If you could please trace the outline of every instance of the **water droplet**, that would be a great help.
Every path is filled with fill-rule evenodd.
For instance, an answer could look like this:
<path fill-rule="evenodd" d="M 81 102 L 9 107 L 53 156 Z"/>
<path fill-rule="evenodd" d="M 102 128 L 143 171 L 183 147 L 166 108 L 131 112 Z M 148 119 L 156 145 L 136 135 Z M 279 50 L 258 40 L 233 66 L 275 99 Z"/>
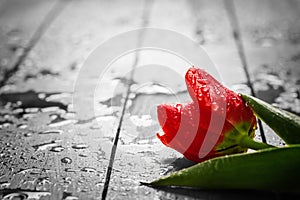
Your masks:
<path fill-rule="evenodd" d="M 39 108 L 26 108 L 25 111 L 27 113 L 35 113 L 39 112 Z"/>
<path fill-rule="evenodd" d="M 17 127 L 20 129 L 25 129 L 29 126 L 26 124 L 19 124 Z"/>
<path fill-rule="evenodd" d="M 0 185 L 0 189 L 4 189 L 9 187 L 10 185 L 10 183 L 8 182 L 2 182 Z"/>
<path fill-rule="evenodd" d="M 145 173 L 141 173 L 140 176 L 143 177 L 149 177 L 150 175 Z"/>
<path fill-rule="evenodd" d="M 249 94 L 251 93 L 250 89 L 247 84 L 234 84 L 236 85 L 232 85 L 231 88 L 231 89 L 237 93 Z"/>
<path fill-rule="evenodd" d="M 197 79 L 197 82 L 200 84 L 206 85 L 206 81 L 205 80 L 207 79 Z"/>
<path fill-rule="evenodd" d="M 206 107 L 210 107 L 211 105 L 212 104 L 208 101 L 206 101 L 205 104 Z"/>
<path fill-rule="evenodd" d="M 78 200 L 79 198 L 75 196 L 67 196 L 67 197 L 63 199 L 67 200 Z"/>
<path fill-rule="evenodd" d="M 54 141 L 50 141 L 52 142 L 49 142 L 37 145 L 36 145 L 31 146 L 37 151 L 42 150 L 46 150 L 48 148 L 52 147 L 57 146 L 56 142 Z"/>
<path fill-rule="evenodd" d="M 45 184 L 50 183 L 49 178 L 50 177 L 40 177 L 42 178 L 38 178 L 38 182 L 41 184 Z"/>
<path fill-rule="evenodd" d="M 51 148 L 50 151 L 55 152 L 62 152 L 65 148 L 61 146 L 55 146 Z"/>
<path fill-rule="evenodd" d="M 36 174 L 40 174 L 42 171 L 42 169 L 36 168 L 27 168 L 29 169 L 24 169 L 20 170 L 17 174 L 24 174 L 29 173 L 33 175 Z"/>
<path fill-rule="evenodd" d="M 234 103 L 235 107 L 237 107 L 241 105 L 241 101 L 237 100 L 235 100 Z"/>
<path fill-rule="evenodd" d="M 48 130 L 44 131 L 39 133 L 40 134 L 61 134 L 64 132 L 61 130 Z"/>
<path fill-rule="evenodd" d="M 60 181 L 64 183 L 62 184 L 67 184 L 68 185 L 72 183 L 72 178 L 70 177 L 65 177 L 64 176 L 63 181 Z M 66 171 L 66 170 L 65 169 L 65 171 Z"/>
<path fill-rule="evenodd" d="M 37 94 L 39 99 L 45 99 L 46 98 L 46 94 L 44 93 L 39 93 Z"/>
<path fill-rule="evenodd" d="M 27 120 L 35 117 L 37 115 L 35 114 L 30 113 L 28 114 L 23 114 L 23 119 L 26 119 Z"/>
<path fill-rule="evenodd" d="M 205 84 L 201 89 L 202 92 L 204 93 L 208 93 L 210 89 L 209 90 L 209 86 L 208 88 Z"/>
<path fill-rule="evenodd" d="M 277 41 L 274 37 L 270 36 L 272 37 L 263 37 L 258 39 L 257 42 L 260 46 L 264 47 L 268 48 L 266 47 L 271 47 L 275 45 L 277 42 Z"/>
<path fill-rule="evenodd" d="M 61 159 L 61 162 L 67 164 L 71 164 L 72 163 L 72 159 L 68 157 L 65 157 Z"/>
<path fill-rule="evenodd" d="M 34 191 L 22 191 L 22 193 L 25 193 L 28 197 L 26 198 L 31 199 L 37 200 L 39 199 L 43 196 L 48 196 L 52 194 L 50 192 Z"/>
<path fill-rule="evenodd" d="M 60 108 L 56 106 L 52 106 L 50 107 L 46 107 L 41 109 L 41 110 L 43 113 L 50 112 L 56 112 L 60 110 Z"/>
<path fill-rule="evenodd" d="M 24 109 L 20 108 L 16 108 L 18 109 L 13 109 L 12 113 L 13 112 L 15 114 L 20 114 L 24 113 Z"/>
<path fill-rule="evenodd" d="M 104 183 L 102 182 L 99 182 L 95 183 L 96 188 L 97 187 L 101 187 L 104 186 Z"/>
<path fill-rule="evenodd" d="M 121 173 L 120 178 L 127 178 L 129 176 L 125 174 L 122 174 Z"/>
<path fill-rule="evenodd" d="M 25 137 L 29 137 L 32 136 L 32 133 L 28 132 L 30 133 L 25 133 L 24 135 Z"/>
<path fill-rule="evenodd" d="M 211 105 L 213 110 L 216 111 L 217 111 L 219 107 L 217 103 L 215 102 L 213 102 L 212 105 Z"/>
<path fill-rule="evenodd" d="M 16 193 L 11 193 L 4 196 L 2 200 L 19 200 L 17 199 L 21 200 L 25 200 L 28 199 L 28 195 L 24 193 L 18 192 Z"/>
<path fill-rule="evenodd" d="M 67 125 L 78 122 L 76 120 L 72 120 L 68 119 L 60 120 L 60 121 L 55 119 L 54 122 L 49 123 L 48 126 L 51 127 L 58 127 Z"/>
<path fill-rule="evenodd" d="M 88 145 L 83 143 L 79 144 L 76 144 L 71 147 L 74 149 L 84 149 L 88 148 Z"/>
<path fill-rule="evenodd" d="M 37 179 L 36 186 L 35 185 L 36 190 L 40 191 L 44 191 L 48 189 L 50 185 L 51 184 L 53 184 L 49 181 L 49 177 L 41 177 Z M 33 185 L 35 184 L 34 182 Z"/>
<path fill-rule="evenodd" d="M 76 173 L 77 172 L 81 170 L 77 170 L 69 168 L 65 168 L 64 171 L 67 172 L 72 172 Z"/>
<path fill-rule="evenodd" d="M 5 122 L 1 124 L 1 127 L 6 128 L 7 128 L 13 125 L 11 122 Z"/>
<path fill-rule="evenodd" d="M 50 95 L 46 98 L 46 101 L 51 101 L 60 100 L 66 98 L 70 98 L 71 96 L 71 94 L 69 93 L 59 93 L 57 94 L 58 93 Z"/>
<path fill-rule="evenodd" d="M 199 92 L 198 95 L 198 100 L 201 101 L 202 101 L 202 95 L 203 97 L 202 93 Z"/>
<path fill-rule="evenodd" d="M 85 167 L 80 170 L 84 172 L 89 172 L 89 173 L 93 172 L 97 172 L 98 171 L 94 168 L 89 167 Z"/>
<path fill-rule="evenodd" d="M 115 186 L 111 188 L 113 191 L 118 191 L 118 187 Z"/>
<path fill-rule="evenodd" d="M 60 116 L 57 114 L 50 114 L 49 116 L 51 120 L 54 120 L 58 118 Z"/>
<path fill-rule="evenodd" d="M 98 124 L 94 124 L 90 126 L 90 129 L 95 130 L 100 129 L 100 126 Z"/>

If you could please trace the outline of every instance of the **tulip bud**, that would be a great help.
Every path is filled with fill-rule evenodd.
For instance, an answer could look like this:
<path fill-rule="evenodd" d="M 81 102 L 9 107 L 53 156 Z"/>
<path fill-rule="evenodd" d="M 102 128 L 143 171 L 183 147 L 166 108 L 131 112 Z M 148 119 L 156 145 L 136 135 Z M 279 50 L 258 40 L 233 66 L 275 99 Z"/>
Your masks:
<path fill-rule="evenodd" d="M 193 101 L 187 104 L 163 104 L 158 106 L 157 110 L 159 123 L 164 133 L 163 135 L 157 135 L 161 142 L 167 146 L 176 150 L 181 153 L 188 159 L 197 162 L 201 162 L 211 158 L 229 154 L 244 152 L 249 148 L 258 149 L 271 147 L 269 145 L 253 141 L 254 133 L 256 129 L 256 119 L 250 107 L 245 104 L 241 96 L 230 90 L 221 84 L 204 70 L 193 67 L 187 71 L 185 78 L 189 93 Z"/>

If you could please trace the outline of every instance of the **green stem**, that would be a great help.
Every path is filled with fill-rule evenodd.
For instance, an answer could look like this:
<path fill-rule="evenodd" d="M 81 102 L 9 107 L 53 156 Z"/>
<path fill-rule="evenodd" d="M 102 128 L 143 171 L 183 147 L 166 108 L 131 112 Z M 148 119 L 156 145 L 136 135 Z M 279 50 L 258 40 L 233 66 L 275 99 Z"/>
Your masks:
<path fill-rule="evenodd" d="M 249 137 L 247 136 L 243 137 L 242 137 L 239 144 L 242 147 L 249 148 L 254 150 L 258 150 L 263 149 L 274 147 L 274 146 L 264 143 L 255 141 Z"/>

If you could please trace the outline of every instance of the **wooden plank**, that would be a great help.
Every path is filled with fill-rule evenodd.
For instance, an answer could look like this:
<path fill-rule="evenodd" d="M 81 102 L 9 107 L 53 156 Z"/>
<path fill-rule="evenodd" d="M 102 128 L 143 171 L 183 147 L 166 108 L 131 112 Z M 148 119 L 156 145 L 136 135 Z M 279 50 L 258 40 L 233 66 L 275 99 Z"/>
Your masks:
<path fill-rule="evenodd" d="M 0 41 L 1 45 L 0 52 L 1 59 L 0 78 L 0 85 L 4 84 L 14 72 L 18 70 L 20 64 L 17 62 L 21 62 L 22 56 L 27 53 L 30 49 L 32 45 L 35 45 L 35 39 L 38 39 L 39 35 L 43 33 L 44 27 L 45 26 L 40 24 L 44 22 L 46 26 L 52 20 L 52 16 L 46 19 L 45 18 L 54 6 L 55 2 L 42 1 L 38 1 L 32 0 L 26 2 L 17 0 L 7 1 L 1 3 L 0 24 Z"/>
<path fill-rule="evenodd" d="M 140 26 L 140 18 L 142 10 L 142 2 L 128 1 L 111 3 L 106 1 L 98 1 L 90 0 L 85 2 L 77 1 L 72 1 L 66 8 L 57 21 L 52 25 L 44 36 L 33 50 L 32 57 L 30 56 L 27 60 L 34 60 L 31 70 L 31 74 L 35 75 L 39 75 L 41 70 L 49 68 L 51 72 L 55 73 L 64 78 L 59 78 L 55 79 L 55 83 L 59 85 L 56 89 L 63 92 L 68 91 L 72 91 L 78 74 L 87 57 L 99 46 L 105 41 L 121 33 L 131 30 Z M 53 79 L 43 75 L 43 80 L 37 79 L 30 79 L 25 86 L 21 87 L 25 90 L 35 87 L 36 84 L 40 84 L 37 90 L 44 91 L 52 91 Z M 21 85 L 23 81 L 16 80 L 14 84 Z M 93 80 L 97 81 L 97 78 L 101 75 L 96 74 Z M 24 72 L 23 76 L 29 73 Z M 121 5 L 122 9 L 117 8 Z"/>
<path fill-rule="evenodd" d="M 66 110 L 50 107 L 40 108 L 43 112 L 26 113 L 27 120 L 13 118 L 16 123 L 23 122 L 29 126 L 19 134 L 16 133 L 16 127 L 14 123 L 10 124 L 11 133 L 3 142 L 14 140 L 13 145 L 17 146 L 25 139 L 24 146 L 11 153 L 7 154 L 11 147 L 5 147 L 4 152 L 7 156 L 12 155 L 7 161 L 10 165 L 3 168 L 6 175 L 0 178 L 4 187 L 26 189 L 34 189 L 38 192 L 46 191 L 51 193 L 44 196 L 45 199 L 60 199 L 64 198 L 95 199 L 101 196 L 105 175 L 105 169 L 108 164 L 112 142 L 118 120 L 117 116 L 103 114 L 97 118 L 82 118 L 79 124 L 73 125 L 73 119 L 74 114 L 71 105 L 72 99 L 73 85 L 80 70 L 81 65 L 88 54 L 101 43 L 114 35 L 140 26 L 140 18 L 142 11 L 142 1 L 117 1 L 112 4 L 106 1 L 72 1 L 39 41 L 25 60 L 26 66 L 21 66 L 20 70 L 13 82 L 15 88 L 9 88 L 8 92 L 25 92 L 25 96 L 29 101 L 34 99 L 28 97 L 26 91 L 31 90 L 39 98 L 62 103 L 67 106 Z M 22 167 L 27 169 L 32 168 L 43 169 L 33 173 L 29 170 L 15 177 Z M 45 134 L 37 134 L 41 131 L 57 129 L 64 131 L 60 134 L 53 133 Z M 98 81 L 96 75 L 91 73 L 91 78 L 86 80 L 86 82 Z M 9 106 L 2 112 L 11 114 L 14 110 Z M 94 97 L 86 95 L 84 99 L 88 102 L 93 101 Z M 6 127 L 1 127 L 3 132 L 9 132 Z M 104 83 L 111 87 L 110 79 Z M 50 122 L 58 118 L 55 126 Z M 24 151 L 23 160 L 18 153 Z M 102 98 L 110 98 L 101 93 Z M 31 133 L 30 137 L 26 137 L 27 133 Z M 79 143 L 79 148 L 73 146 Z M 86 92 L 90 89 L 87 84 Z M 31 159 L 30 153 L 35 157 Z M 1 120 L 5 117 L 3 113 Z M 27 179 L 32 182 L 28 183 Z M 13 184 L 9 183 L 13 180 Z"/>
<path fill-rule="evenodd" d="M 72 101 L 70 94 L 73 90 L 73 85 L 83 60 L 90 52 L 105 40 L 116 34 L 132 29 L 140 25 L 140 18 L 135 15 L 142 16 L 142 1 L 118 1 L 113 4 L 105 1 L 73 1 L 52 25 L 32 51 L 25 62 L 32 61 L 32 65 L 20 68 L 20 77 L 14 81 L 16 91 L 26 91 L 30 89 L 46 95 L 57 93 L 48 98 L 69 105 Z M 44 198 L 49 199 L 55 199 L 77 197 L 81 199 L 97 199 L 101 194 L 105 176 L 105 170 L 108 164 L 112 142 L 115 133 L 118 120 L 118 116 L 100 116 L 96 119 L 84 119 L 75 127 L 70 123 L 56 127 L 47 126 L 55 115 L 72 117 L 72 110 L 66 113 L 62 110 L 52 109 L 31 118 L 28 123 L 33 133 L 24 147 L 34 151 L 31 146 L 38 147 L 42 144 L 42 149 L 37 153 L 36 162 L 24 166 L 19 158 L 14 155 L 9 162 L 15 158 L 18 166 L 43 168 L 48 170 L 42 173 L 36 174 L 25 173 L 31 180 L 30 190 L 38 186 L 39 190 L 46 190 L 52 193 Z M 9 187 L 28 189 L 23 183 L 24 176 L 14 178 L 14 174 L 9 166 L 4 173 L 10 172 L 5 183 Z M 36 133 L 47 129 L 59 129 L 65 131 L 61 134 L 48 134 L 42 135 Z M 38 184 L 38 177 L 47 177 L 46 186 Z M 72 146 L 83 143 L 88 144 L 87 148 L 78 149 Z M 60 152 L 49 151 L 58 145 L 58 151 L 61 147 L 65 150 Z M 91 74 L 91 78 L 86 81 L 97 81 L 95 74 Z M 67 157 L 73 161 L 66 164 L 62 159 Z M 49 75 L 40 74 L 43 69 L 49 70 Z M 88 103 L 94 97 L 85 96 Z M 21 134 L 20 140 L 16 140 L 14 144 L 18 144 L 23 139 Z M 110 98 L 101 93 L 101 99 Z M 29 76 L 26 83 L 21 79 Z M 109 82 L 104 83 L 111 87 L 113 83 Z M 14 180 L 14 184 L 8 185 L 10 180 Z M 30 162 L 27 156 L 24 162 Z M 58 144 L 51 144 L 54 139 Z M 11 129 L 14 133 L 14 125 Z M 117 9 L 120 5 L 121 10 Z"/>
<path fill-rule="evenodd" d="M 203 0 L 201 1 L 192 1 L 191 8 L 194 14 L 194 18 L 196 18 L 196 23 L 194 29 L 195 30 L 194 37 L 204 48 L 215 64 L 217 68 L 222 79 L 222 82 L 229 87 L 235 88 L 239 88 L 240 84 L 246 83 L 246 79 L 245 74 L 242 67 L 241 61 L 238 55 L 238 51 L 235 45 L 235 42 L 232 36 L 232 30 L 224 5 L 223 1 L 215 1 L 211 2 Z"/>
<path fill-rule="evenodd" d="M 183 75 L 171 74 L 178 68 L 183 68 L 183 62 L 173 61 L 177 59 L 160 51 L 160 56 L 152 52 L 140 52 L 139 66 L 136 70 L 136 76 L 132 97 L 130 100 L 129 107 L 124 116 L 116 157 L 108 194 L 108 199 L 144 199 L 167 198 L 175 199 L 188 198 L 205 198 L 222 199 L 223 196 L 218 192 L 200 191 L 192 191 L 184 190 L 175 192 L 171 190 L 162 191 L 149 188 L 139 185 L 139 181 L 150 181 L 172 171 L 192 165 L 193 163 L 182 158 L 182 156 L 173 150 L 165 147 L 158 140 L 155 135 L 159 130 L 156 113 L 156 105 L 161 103 L 172 102 L 174 103 L 187 101 L 191 100 L 185 90 L 185 86 Z M 223 82 L 229 86 L 246 82 L 231 32 L 231 28 L 226 18 L 226 13 L 223 6 L 218 3 L 223 2 L 195 1 L 191 2 L 179 1 L 170 3 L 169 1 L 158 1 L 154 2 L 149 21 L 149 25 L 161 28 L 167 28 L 184 34 L 196 40 L 198 36 L 205 38 L 205 43 L 201 42 L 208 53 L 217 64 L 217 68 L 221 75 Z M 166 89 L 164 85 L 169 86 L 170 92 L 161 93 L 162 89 Z M 161 70 L 155 72 L 155 66 L 161 63 Z M 195 34 L 195 26 L 200 30 L 201 36 Z M 169 72 L 169 76 L 165 76 L 165 71 Z M 237 199 L 244 195 L 232 197 Z M 145 41 L 149 34 L 145 33 Z M 232 74 L 238 78 L 233 80 Z M 161 87 L 157 87 L 158 83 L 161 83 Z M 181 17 L 177 20 L 179 12 Z M 193 54 L 193 51 L 186 53 Z"/>
<path fill-rule="evenodd" d="M 299 114 L 299 98 L 296 94 L 299 87 L 299 60 L 295 59 L 299 53 L 299 36 L 300 30 L 299 17 L 299 1 L 257 1 L 245 2 L 236 0 L 235 3 L 237 14 L 240 24 L 242 37 L 245 48 L 246 55 L 252 80 L 254 84 L 253 85 L 258 97 L 270 103 L 274 103 L 278 106 L 288 110 Z M 276 145 L 282 145 L 283 143 L 266 125 L 265 127 L 268 141 Z"/>

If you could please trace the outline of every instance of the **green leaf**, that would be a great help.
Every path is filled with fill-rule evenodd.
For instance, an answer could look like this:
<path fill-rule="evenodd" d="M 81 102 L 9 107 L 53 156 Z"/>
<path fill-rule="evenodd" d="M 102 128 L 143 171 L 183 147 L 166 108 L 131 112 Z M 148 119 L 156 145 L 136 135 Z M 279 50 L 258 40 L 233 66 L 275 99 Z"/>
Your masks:
<path fill-rule="evenodd" d="M 147 184 L 148 185 L 157 187 L 160 186 L 177 186 L 192 187 L 206 189 L 256 189 L 267 190 L 290 191 L 300 191 L 300 175 L 299 171 L 300 161 L 300 145 L 292 145 L 285 147 L 264 149 L 253 153 L 242 154 L 238 154 L 211 159 L 193 166 L 174 173 Z"/>
<path fill-rule="evenodd" d="M 300 142 L 300 117 L 296 115 L 291 113 L 275 107 L 261 100 L 254 97 L 243 94 L 241 94 L 242 97 L 246 102 L 253 110 L 255 114 L 271 128 L 275 131 L 275 133 L 279 136 L 288 144 L 299 144 Z"/>

